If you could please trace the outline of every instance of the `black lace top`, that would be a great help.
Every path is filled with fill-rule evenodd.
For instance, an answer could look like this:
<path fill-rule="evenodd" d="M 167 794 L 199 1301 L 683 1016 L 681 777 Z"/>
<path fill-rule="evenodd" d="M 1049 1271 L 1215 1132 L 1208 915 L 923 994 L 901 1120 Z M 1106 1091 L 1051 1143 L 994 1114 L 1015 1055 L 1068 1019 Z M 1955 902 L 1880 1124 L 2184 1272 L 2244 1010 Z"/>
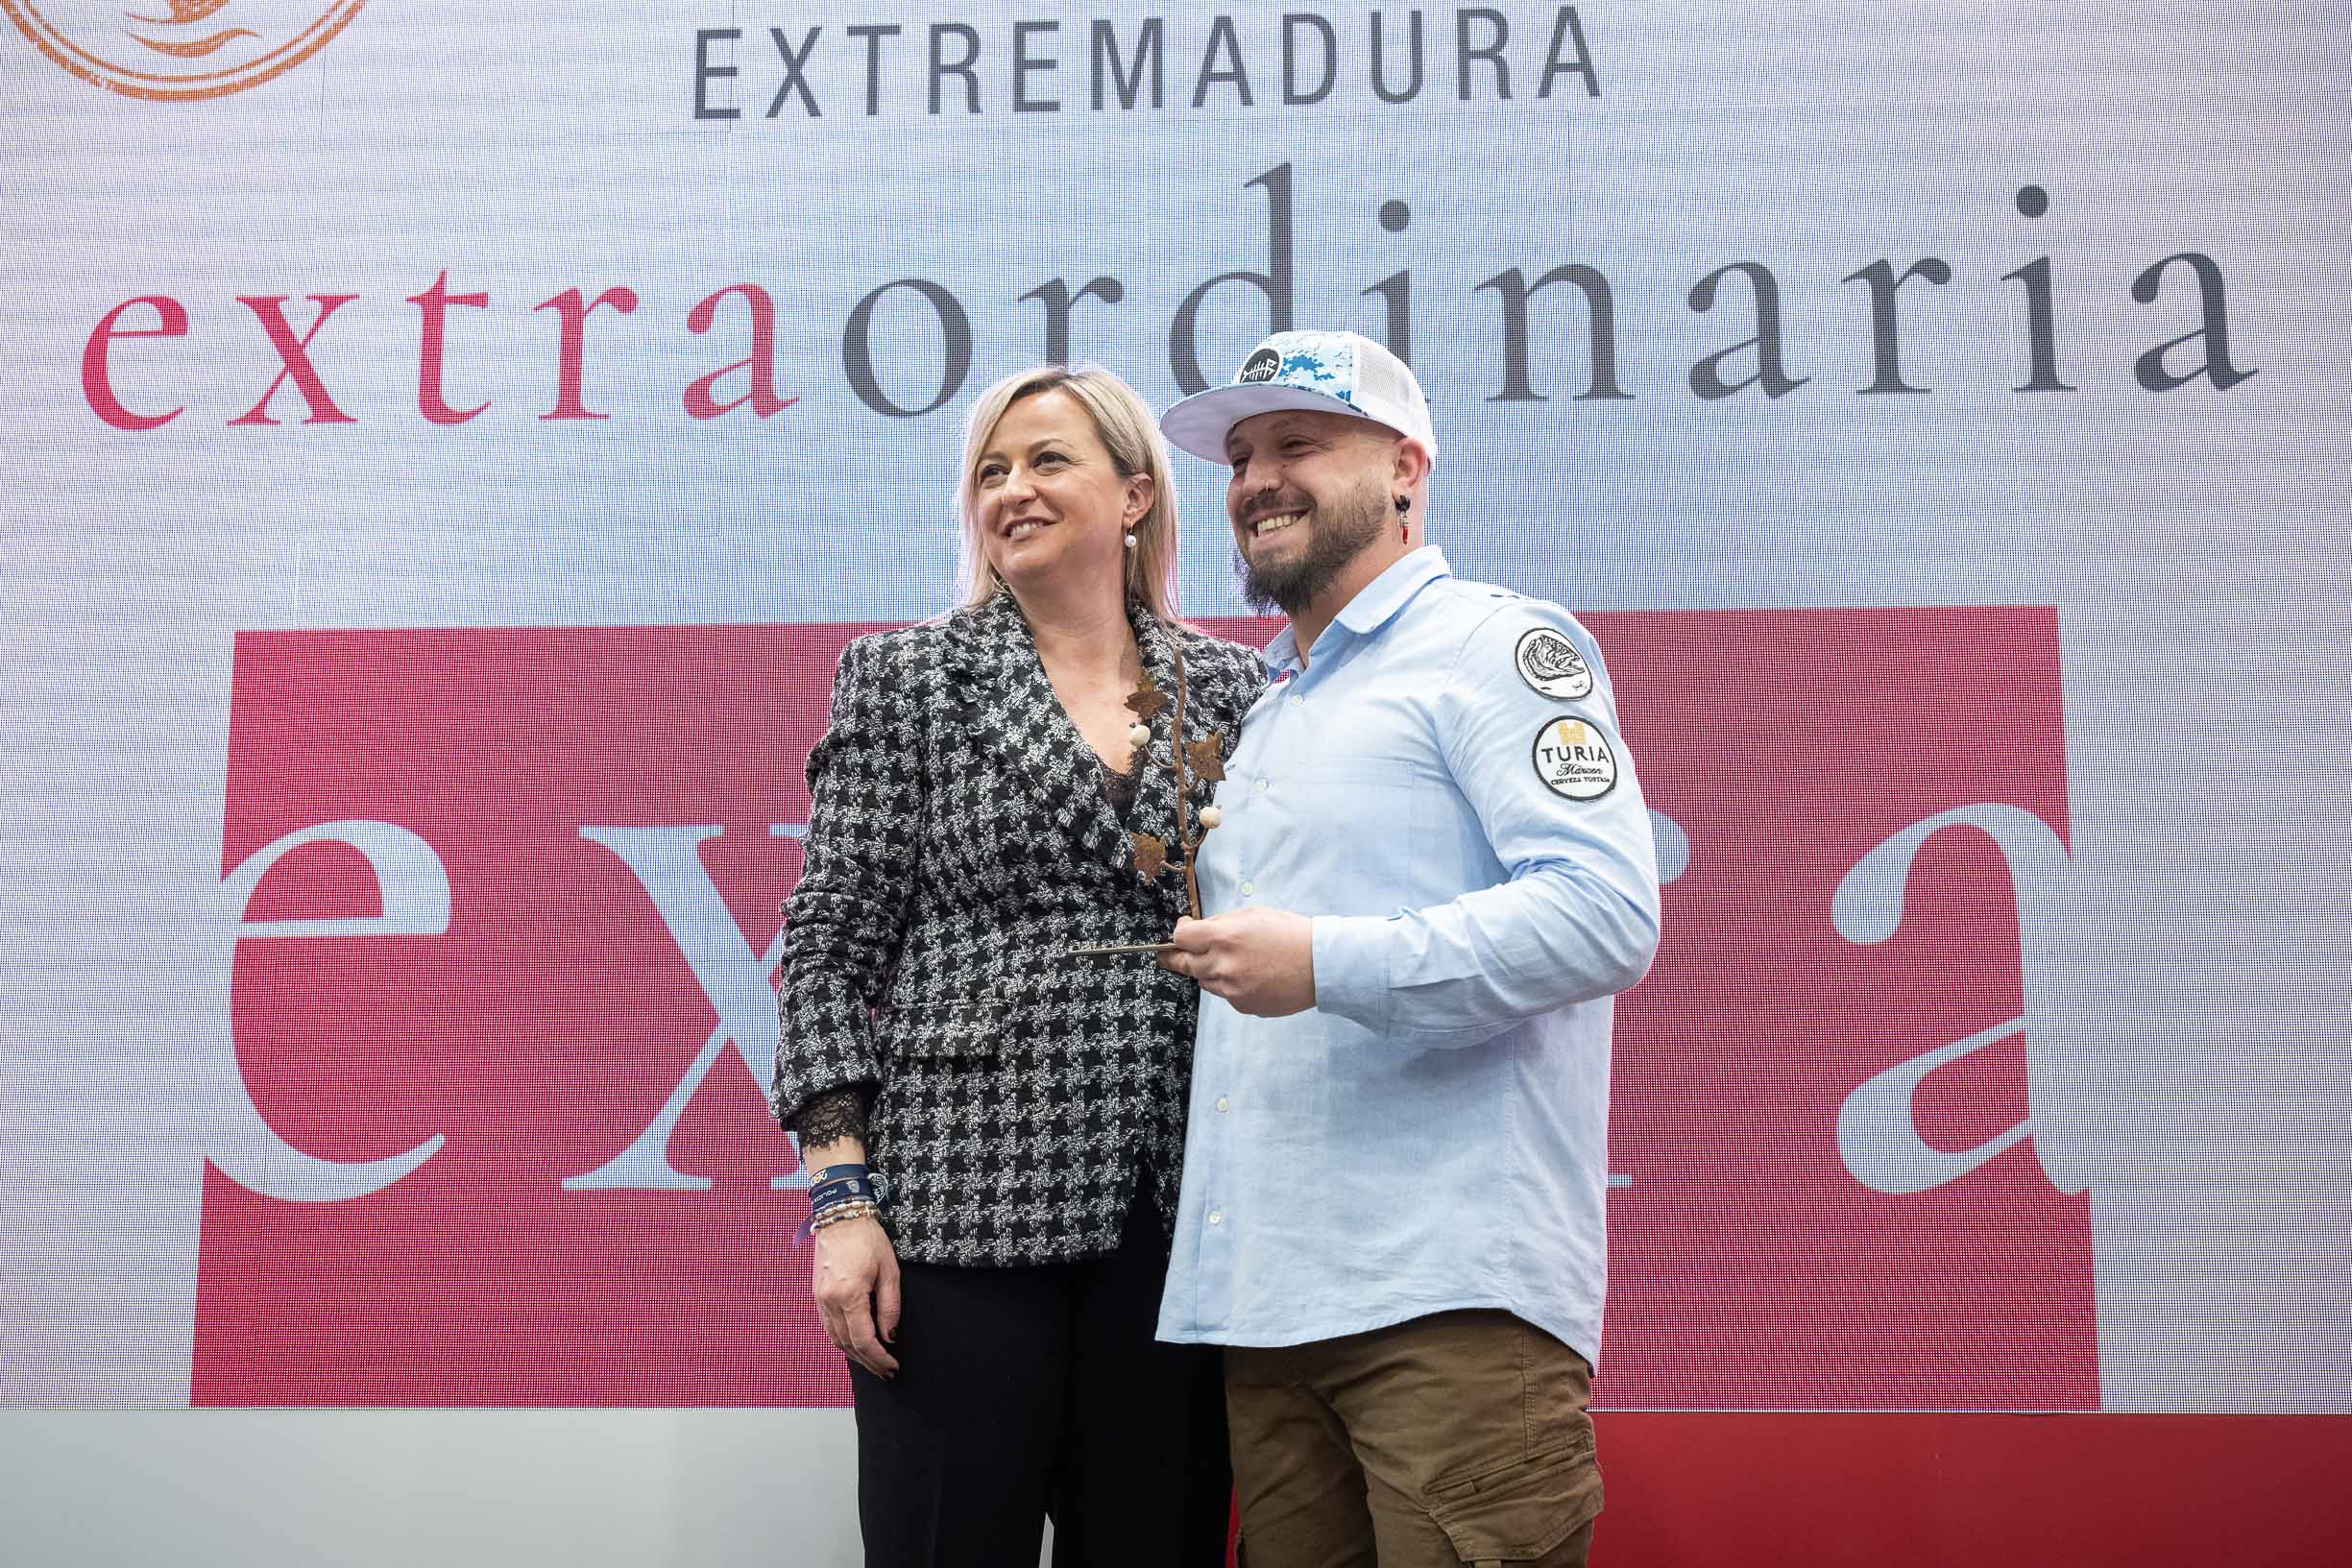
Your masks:
<path fill-rule="evenodd" d="M 1097 760 L 1105 795 L 1123 828 L 1129 826 L 1138 791 L 1138 770 L 1135 758 L 1131 756 L 1126 770 L 1115 769 L 1098 756 Z"/>

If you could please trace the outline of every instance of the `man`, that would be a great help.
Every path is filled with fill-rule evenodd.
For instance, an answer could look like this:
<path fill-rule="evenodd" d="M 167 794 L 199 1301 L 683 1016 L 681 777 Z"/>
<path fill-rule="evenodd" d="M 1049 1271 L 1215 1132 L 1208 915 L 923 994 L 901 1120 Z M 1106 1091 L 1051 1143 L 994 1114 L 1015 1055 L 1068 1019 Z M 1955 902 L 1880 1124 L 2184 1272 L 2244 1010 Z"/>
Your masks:
<path fill-rule="evenodd" d="M 1250 1567 L 1583 1562 L 1602 1496 L 1587 1403 L 1605 1285 L 1606 1119 L 1612 997 L 1644 975 L 1658 937 L 1653 839 L 1597 647 L 1559 607 L 1456 578 L 1421 533 L 1437 443 L 1412 372 L 1380 346 L 1349 332 L 1279 332 L 1253 350 L 1231 383 L 1176 403 L 1161 422 L 1174 446 L 1231 466 L 1227 501 L 1247 596 L 1290 617 L 1265 655 L 1275 682 L 1245 719 L 1198 862 L 1205 919 L 1179 923 L 1164 964 L 1200 981 L 1202 997 L 1183 1184 L 1160 1338 L 1223 1344 L 1243 1535 Z"/>

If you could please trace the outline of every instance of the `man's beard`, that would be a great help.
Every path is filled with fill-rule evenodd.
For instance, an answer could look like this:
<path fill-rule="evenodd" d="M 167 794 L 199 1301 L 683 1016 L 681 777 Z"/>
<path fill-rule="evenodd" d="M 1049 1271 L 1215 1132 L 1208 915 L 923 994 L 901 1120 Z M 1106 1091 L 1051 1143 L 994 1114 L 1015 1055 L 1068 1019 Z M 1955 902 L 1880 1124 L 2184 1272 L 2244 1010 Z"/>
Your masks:
<path fill-rule="evenodd" d="M 1244 597 L 1260 614 L 1277 608 L 1292 617 L 1313 603 L 1367 547 L 1372 544 L 1391 522 L 1381 487 L 1369 481 L 1337 498 L 1329 508 L 1318 507 L 1290 526 L 1311 530 L 1306 549 L 1286 562 L 1256 566 L 1237 543 L 1234 561 Z"/>

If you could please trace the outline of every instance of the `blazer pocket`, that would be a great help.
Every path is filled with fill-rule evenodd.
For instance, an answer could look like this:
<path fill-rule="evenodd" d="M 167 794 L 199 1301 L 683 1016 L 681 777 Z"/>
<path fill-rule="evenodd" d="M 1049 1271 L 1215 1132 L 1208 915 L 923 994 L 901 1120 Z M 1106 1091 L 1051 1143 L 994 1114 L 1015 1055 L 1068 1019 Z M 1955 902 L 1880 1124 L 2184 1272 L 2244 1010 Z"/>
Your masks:
<path fill-rule="evenodd" d="M 920 1060 L 982 1057 L 997 1054 L 1003 1037 L 1005 1019 L 1002 1001 L 991 995 L 948 1002 L 892 1009 L 885 1030 L 894 1059 Z"/>

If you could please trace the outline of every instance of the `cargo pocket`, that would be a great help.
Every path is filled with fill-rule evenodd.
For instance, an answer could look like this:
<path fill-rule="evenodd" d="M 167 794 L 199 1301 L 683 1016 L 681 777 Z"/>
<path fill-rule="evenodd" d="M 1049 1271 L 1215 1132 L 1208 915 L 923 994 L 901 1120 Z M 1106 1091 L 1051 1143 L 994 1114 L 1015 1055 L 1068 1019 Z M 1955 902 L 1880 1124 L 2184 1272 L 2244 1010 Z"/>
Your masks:
<path fill-rule="evenodd" d="M 1602 1510 L 1602 1480 L 1593 1448 L 1586 1443 L 1529 1459 L 1501 1464 L 1475 1475 L 1454 1478 L 1428 1490 L 1426 1502 L 1431 1516 L 1445 1532 L 1461 1561 L 1469 1565 L 1535 1563 Z"/>
<path fill-rule="evenodd" d="M 884 1028 L 892 1058 L 910 1060 L 955 1059 L 992 1056 L 998 1052 L 1003 1032 L 1003 1007 L 996 998 L 986 995 L 949 1002 L 893 1009 Z"/>

